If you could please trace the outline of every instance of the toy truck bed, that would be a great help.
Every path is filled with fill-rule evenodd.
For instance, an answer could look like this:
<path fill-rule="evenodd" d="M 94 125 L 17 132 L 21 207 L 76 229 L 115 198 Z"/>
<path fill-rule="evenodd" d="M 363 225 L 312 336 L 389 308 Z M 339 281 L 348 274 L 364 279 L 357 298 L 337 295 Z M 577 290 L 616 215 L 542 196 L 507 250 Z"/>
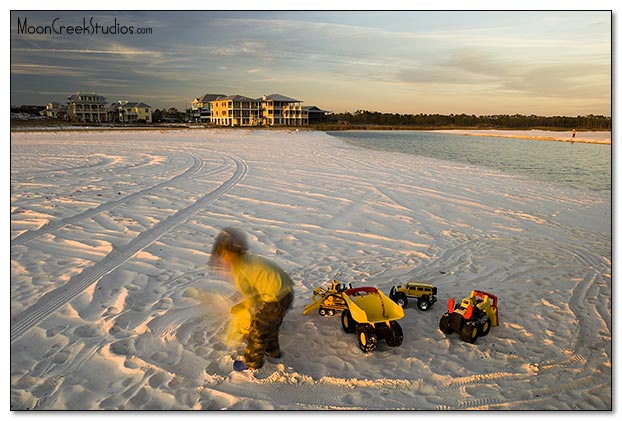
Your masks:
<path fill-rule="evenodd" d="M 372 324 L 400 319 L 404 317 L 404 312 L 403 308 L 388 297 L 378 289 L 373 287 L 361 287 L 345 290 L 345 296 L 351 316 L 357 323 L 368 323 Z"/>

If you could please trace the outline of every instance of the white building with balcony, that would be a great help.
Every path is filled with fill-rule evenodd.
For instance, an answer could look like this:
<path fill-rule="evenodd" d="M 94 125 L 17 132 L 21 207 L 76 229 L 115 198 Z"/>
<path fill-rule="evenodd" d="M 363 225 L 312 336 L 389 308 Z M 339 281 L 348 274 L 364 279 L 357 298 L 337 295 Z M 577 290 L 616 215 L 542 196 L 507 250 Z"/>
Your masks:
<path fill-rule="evenodd" d="M 261 97 L 262 124 L 266 126 L 284 125 L 285 126 L 301 126 L 308 125 L 308 111 L 302 105 L 302 101 L 284 96 L 279 94 L 273 94 Z"/>
<path fill-rule="evenodd" d="M 70 121 L 83 122 L 103 122 L 107 121 L 106 98 L 95 93 L 84 93 L 78 92 L 68 97 L 67 110 L 67 116 Z"/>
<path fill-rule="evenodd" d="M 142 102 L 116 101 L 116 103 L 112 104 L 108 110 L 108 121 L 115 123 L 152 123 L 152 107 Z"/>

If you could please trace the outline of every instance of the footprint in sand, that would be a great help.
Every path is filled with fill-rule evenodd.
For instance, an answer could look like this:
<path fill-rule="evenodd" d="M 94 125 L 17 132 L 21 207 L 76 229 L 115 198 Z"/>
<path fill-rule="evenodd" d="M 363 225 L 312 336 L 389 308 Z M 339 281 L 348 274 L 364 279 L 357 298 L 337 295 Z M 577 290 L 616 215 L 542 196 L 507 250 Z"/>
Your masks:
<path fill-rule="evenodd" d="M 170 297 L 166 297 L 161 299 L 154 304 L 152 306 L 150 310 L 154 312 L 153 315 L 156 316 L 161 316 L 167 312 L 167 311 L 173 307 L 173 302 L 171 298 Z"/>
<path fill-rule="evenodd" d="M 69 351 L 65 350 L 61 350 L 53 356 L 52 361 L 56 364 L 64 364 L 68 359 L 71 354 Z"/>
<path fill-rule="evenodd" d="M 127 338 L 115 342 L 110 345 L 110 350 L 114 353 L 120 355 L 132 355 L 136 354 L 136 350 L 133 338 Z"/>
<path fill-rule="evenodd" d="M 84 338 L 91 338 L 93 337 L 102 336 L 103 334 L 101 330 L 98 326 L 90 325 L 81 325 L 83 326 L 79 326 L 74 329 L 74 333 L 79 337 Z"/>
<path fill-rule="evenodd" d="M 164 385 L 170 382 L 172 378 L 170 374 L 165 372 L 159 372 L 161 373 L 156 373 L 150 377 L 148 381 L 150 386 L 155 389 L 159 388 Z"/>

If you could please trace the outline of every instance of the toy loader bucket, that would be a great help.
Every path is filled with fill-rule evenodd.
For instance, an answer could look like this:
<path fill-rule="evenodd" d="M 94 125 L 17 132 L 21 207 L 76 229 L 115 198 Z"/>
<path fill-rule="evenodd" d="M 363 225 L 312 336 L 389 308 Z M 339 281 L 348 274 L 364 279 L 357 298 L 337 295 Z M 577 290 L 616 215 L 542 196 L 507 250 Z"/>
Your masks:
<path fill-rule="evenodd" d="M 498 321 L 498 309 L 494 307 L 491 309 L 491 313 L 490 317 L 491 321 L 491 326 L 494 327 L 498 326 L 499 322 Z"/>
<path fill-rule="evenodd" d="M 482 298 L 487 297 L 491 302 L 491 313 L 490 317 L 492 326 L 494 327 L 498 326 L 499 322 L 498 309 L 498 299 L 496 295 L 479 290 L 473 290 L 470 296 L 474 296 Z"/>
<path fill-rule="evenodd" d="M 308 315 L 312 313 L 313 311 L 318 310 L 321 304 L 322 304 L 322 299 L 318 299 L 316 300 L 304 307 L 303 315 Z"/>

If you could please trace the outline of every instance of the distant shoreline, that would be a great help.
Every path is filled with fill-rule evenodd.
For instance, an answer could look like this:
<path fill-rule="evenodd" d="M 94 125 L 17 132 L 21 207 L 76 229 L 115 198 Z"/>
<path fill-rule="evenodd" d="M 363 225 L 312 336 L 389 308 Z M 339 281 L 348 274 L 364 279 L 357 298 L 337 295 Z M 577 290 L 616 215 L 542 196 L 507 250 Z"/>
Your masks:
<path fill-rule="evenodd" d="M 595 131 L 577 132 L 573 139 L 572 132 L 567 131 L 561 132 L 556 131 L 536 130 L 469 130 L 453 129 L 451 130 L 425 130 L 429 132 L 471 136 L 517 138 L 546 141 L 556 141 L 574 143 L 585 143 L 594 144 L 611 145 L 611 131 Z"/>
<path fill-rule="evenodd" d="M 424 128 L 397 126 L 345 126 L 325 126 L 321 127 L 321 131 L 407 131 L 407 130 L 424 132 L 471 136 L 495 137 L 516 138 L 546 141 L 556 141 L 574 143 L 583 143 L 607 145 L 611 145 L 611 130 L 591 130 L 589 131 L 577 130 L 574 139 L 572 136 L 572 131 L 565 129 L 552 129 L 548 130 L 540 129 L 526 129 L 522 130 L 512 129 L 484 129 L 462 128 L 436 128 L 428 127 Z"/>
<path fill-rule="evenodd" d="M 277 130 L 292 131 L 296 130 L 313 131 L 344 131 L 407 130 L 455 135 L 515 138 L 546 141 L 559 141 L 563 142 L 611 145 L 611 131 L 577 131 L 573 139 L 571 131 L 529 129 L 531 130 L 473 129 L 445 129 L 402 127 L 348 126 L 334 127 L 330 126 L 276 127 L 219 127 L 179 123 L 177 124 L 150 126 L 84 126 L 80 125 L 38 126 L 11 126 L 11 132 L 44 132 L 67 131 L 113 131 L 134 130 L 138 131 L 167 130 L 201 130 L 224 129 L 237 130 L 242 129 Z"/>

